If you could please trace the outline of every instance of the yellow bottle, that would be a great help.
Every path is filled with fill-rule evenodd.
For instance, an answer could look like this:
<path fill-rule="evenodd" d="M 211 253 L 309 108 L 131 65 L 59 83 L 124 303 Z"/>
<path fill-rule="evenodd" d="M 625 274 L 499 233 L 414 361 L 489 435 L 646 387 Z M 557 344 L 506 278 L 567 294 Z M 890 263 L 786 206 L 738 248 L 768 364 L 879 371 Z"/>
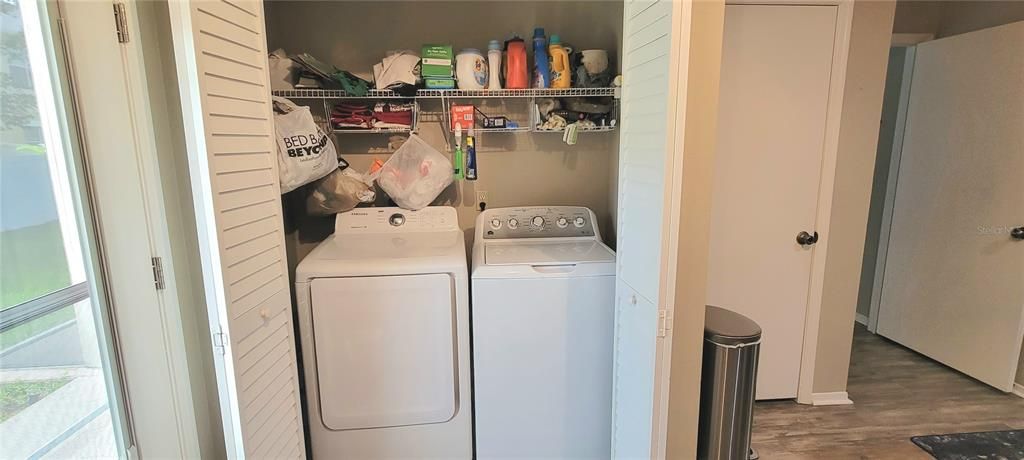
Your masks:
<path fill-rule="evenodd" d="M 571 50 L 563 46 L 558 35 L 552 34 L 550 38 L 548 50 L 550 65 L 550 88 L 569 88 L 571 85 L 571 71 L 569 57 Z"/>

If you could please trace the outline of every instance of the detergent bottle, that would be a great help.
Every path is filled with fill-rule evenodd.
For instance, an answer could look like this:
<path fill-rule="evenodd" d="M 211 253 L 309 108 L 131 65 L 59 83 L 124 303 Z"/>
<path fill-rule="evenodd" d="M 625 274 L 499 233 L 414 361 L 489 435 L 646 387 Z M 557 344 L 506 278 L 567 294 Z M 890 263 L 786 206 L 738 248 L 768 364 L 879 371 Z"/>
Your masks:
<path fill-rule="evenodd" d="M 571 74 L 569 56 L 572 49 L 562 46 L 559 35 L 552 34 L 550 38 L 550 43 L 548 47 L 548 51 L 550 55 L 550 88 L 569 88 L 571 85 Z"/>
<path fill-rule="evenodd" d="M 510 89 L 525 89 L 529 87 L 526 46 L 524 40 L 517 36 L 513 36 L 515 37 L 505 42 L 506 52 L 504 72 L 505 80 L 505 88 Z"/>
<path fill-rule="evenodd" d="M 543 28 L 537 27 L 534 31 L 533 43 L 534 45 L 534 63 L 533 82 L 532 87 L 537 88 L 550 88 L 550 78 L 549 59 L 547 53 L 547 42 Z"/>
<path fill-rule="evenodd" d="M 501 46 L 498 40 L 491 40 L 488 47 L 487 59 L 489 67 L 489 79 L 487 89 L 492 90 L 499 90 L 502 88 L 501 83 L 501 77 L 502 55 Z"/>

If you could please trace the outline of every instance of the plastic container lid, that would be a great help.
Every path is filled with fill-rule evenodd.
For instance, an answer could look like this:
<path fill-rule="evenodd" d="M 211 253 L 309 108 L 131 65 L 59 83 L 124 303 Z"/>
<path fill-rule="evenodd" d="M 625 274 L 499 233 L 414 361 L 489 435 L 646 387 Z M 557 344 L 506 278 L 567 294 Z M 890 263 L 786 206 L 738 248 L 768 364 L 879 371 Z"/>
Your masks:
<path fill-rule="evenodd" d="M 540 27 L 538 27 L 534 29 L 534 38 L 542 38 L 546 35 L 545 34 L 544 28 Z"/>
<path fill-rule="evenodd" d="M 550 37 L 549 42 L 552 45 L 557 45 L 561 43 L 560 36 L 556 34 L 552 34 Z"/>
<path fill-rule="evenodd" d="M 750 344 L 756 342 L 761 338 L 762 330 L 754 321 L 738 313 L 719 307 L 708 305 L 706 309 L 705 327 L 704 338 L 716 344 L 727 345 L 735 345 Z"/>
<path fill-rule="evenodd" d="M 472 48 L 465 48 L 461 50 L 458 54 L 473 54 L 482 56 L 482 52 L 478 49 Z"/>
<path fill-rule="evenodd" d="M 491 50 L 501 50 L 501 45 L 499 41 L 497 40 L 492 40 L 489 42 L 488 49 Z"/>

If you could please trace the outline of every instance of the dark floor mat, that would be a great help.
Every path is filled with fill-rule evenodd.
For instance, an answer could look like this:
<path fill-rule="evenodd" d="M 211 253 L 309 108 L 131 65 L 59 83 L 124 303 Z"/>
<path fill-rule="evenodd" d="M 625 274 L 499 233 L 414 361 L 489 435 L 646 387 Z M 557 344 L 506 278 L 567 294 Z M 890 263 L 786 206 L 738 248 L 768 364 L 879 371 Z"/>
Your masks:
<path fill-rule="evenodd" d="M 998 431 L 919 436 L 910 438 L 912 442 L 939 460 L 1024 460 L 1024 430 L 1010 430 L 1006 431 Z"/>

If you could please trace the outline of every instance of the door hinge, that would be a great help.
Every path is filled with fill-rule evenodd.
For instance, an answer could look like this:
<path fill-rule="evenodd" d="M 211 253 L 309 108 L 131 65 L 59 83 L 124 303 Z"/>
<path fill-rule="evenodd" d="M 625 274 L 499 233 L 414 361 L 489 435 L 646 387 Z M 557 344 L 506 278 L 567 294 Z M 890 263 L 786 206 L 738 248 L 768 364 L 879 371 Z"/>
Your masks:
<path fill-rule="evenodd" d="M 658 309 L 658 323 L 657 338 L 666 337 L 668 331 L 671 330 L 671 321 L 672 317 L 666 310 L 662 310 Z"/>
<path fill-rule="evenodd" d="M 151 257 L 151 261 L 154 279 L 155 288 L 158 290 L 162 290 L 165 289 L 165 282 L 164 273 L 162 265 L 162 257 Z"/>
<path fill-rule="evenodd" d="M 117 39 L 119 43 L 129 43 L 129 37 L 126 8 L 124 3 L 120 2 L 114 2 L 113 7 Z"/>
<path fill-rule="evenodd" d="M 226 352 L 227 337 L 222 329 L 219 329 L 218 332 L 213 333 L 213 345 L 223 356 Z"/>

